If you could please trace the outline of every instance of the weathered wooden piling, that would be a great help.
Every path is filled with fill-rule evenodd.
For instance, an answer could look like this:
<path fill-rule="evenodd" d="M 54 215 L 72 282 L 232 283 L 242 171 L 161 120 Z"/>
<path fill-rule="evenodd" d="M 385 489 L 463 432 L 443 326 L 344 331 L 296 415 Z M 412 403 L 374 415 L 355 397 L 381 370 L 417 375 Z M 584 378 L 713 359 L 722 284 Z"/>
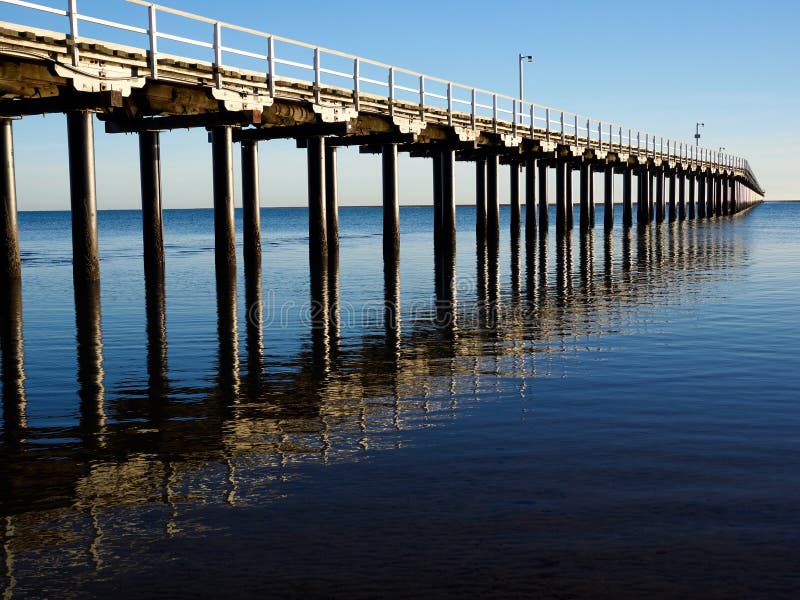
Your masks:
<path fill-rule="evenodd" d="M 648 183 L 649 175 L 646 168 L 641 168 L 637 174 L 637 223 L 640 225 L 645 225 L 648 221 L 648 205 L 649 187 Z"/>
<path fill-rule="evenodd" d="M 476 238 L 479 240 L 485 239 L 487 227 L 487 170 L 485 158 L 480 157 L 475 160 L 476 170 Z"/>
<path fill-rule="evenodd" d="M 705 175 L 701 170 L 697 175 L 698 200 L 697 203 L 697 219 L 706 219 L 706 189 L 707 187 L 705 179 Z"/>
<path fill-rule="evenodd" d="M 688 185 L 689 189 L 688 198 L 688 218 L 693 221 L 696 217 L 696 177 L 694 172 L 690 171 L 688 175 Z"/>
<path fill-rule="evenodd" d="M 245 278 L 249 274 L 260 269 L 262 248 L 261 243 L 259 174 L 258 153 L 258 142 L 254 140 L 242 140 L 241 146 L 242 198 L 243 236 L 243 249 L 245 273 Z"/>
<path fill-rule="evenodd" d="M 325 177 L 326 225 L 326 234 L 328 246 L 329 259 L 335 260 L 338 256 L 339 244 L 338 203 L 338 180 L 337 147 L 326 141 L 325 150 Z"/>
<path fill-rule="evenodd" d="M 233 177 L 232 142 L 232 128 L 227 126 L 213 127 L 212 134 L 213 183 L 214 203 L 215 255 L 215 263 L 218 280 L 227 280 L 228 274 L 232 273 L 235 278 L 236 266 Z"/>
<path fill-rule="evenodd" d="M 614 167 L 610 165 L 605 166 L 604 181 L 604 227 L 607 231 L 613 228 L 614 220 Z"/>
<path fill-rule="evenodd" d="M 162 209 L 161 165 L 160 152 L 160 133 L 156 131 L 144 131 L 139 133 L 140 177 L 142 212 L 143 256 L 145 279 L 158 278 L 163 278 L 165 264 Z"/>
<path fill-rule="evenodd" d="M 682 221 L 686 220 L 686 177 L 684 172 L 681 172 L 678 176 L 678 215 L 679 220 Z"/>
<path fill-rule="evenodd" d="M 559 159 L 556 163 L 556 231 L 560 233 L 567 230 L 567 206 L 568 202 L 567 197 L 567 179 L 569 171 L 565 160 Z"/>
<path fill-rule="evenodd" d="M 398 150 L 396 144 L 385 144 L 382 149 L 383 205 L 383 256 L 385 264 L 394 263 L 398 259 L 400 250 L 399 193 L 398 170 Z"/>
<path fill-rule="evenodd" d="M 633 223 L 633 209 L 632 205 L 633 185 L 632 176 L 633 178 L 633 172 L 631 166 L 626 166 L 623 171 L 623 228 L 630 228 Z"/>
<path fill-rule="evenodd" d="M 677 175 L 674 169 L 670 171 L 669 178 L 669 222 L 674 222 L 678 219 L 677 208 Z"/>
<path fill-rule="evenodd" d="M 537 174 L 537 161 L 533 156 L 527 158 L 525 165 L 525 205 L 526 209 L 525 214 L 525 224 L 526 240 L 529 242 L 534 241 L 537 228 L 536 184 Z"/>
<path fill-rule="evenodd" d="M 166 391 L 168 366 L 166 310 L 166 284 L 163 269 L 155 269 L 145 275 L 145 306 L 146 320 L 148 388 L 151 399 L 154 403 L 154 410 L 159 410 L 159 405 L 163 400 L 163 396 Z"/>
<path fill-rule="evenodd" d="M 309 253 L 312 266 L 327 261 L 328 247 L 326 209 L 325 156 L 325 142 L 324 137 L 316 136 L 308 139 L 307 155 L 308 161 L 308 194 L 309 216 Z"/>
<path fill-rule="evenodd" d="M 665 176 L 664 167 L 658 169 L 656 177 L 656 222 L 660 224 L 664 222 L 665 218 Z"/>
<path fill-rule="evenodd" d="M 590 185 L 589 180 L 591 176 L 591 170 L 588 161 L 583 161 L 580 166 L 580 179 L 579 184 L 580 188 L 579 192 L 580 198 L 580 215 L 579 224 L 581 233 L 589 230 L 591 225 L 589 212 L 590 210 Z"/>
<path fill-rule="evenodd" d="M 711 220 L 715 215 L 715 179 L 713 174 L 710 170 L 706 176 L 707 198 L 706 218 Z"/>
<path fill-rule="evenodd" d="M 512 237 L 515 233 L 519 234 L 521 221 L 520 186 L 520 172 L 521 166 L 518 162 L 513 162 L 509 165 L 510 181 L 510 225 Z"/>
<path fill-rule="evenodd" d="M 73 257 L 73 277 L 75 282 L 82 281 L 100 281 L 100 270 L 98 246 L 94 138 L 93 129 L 93 114 L 88 111 L 75 111 L 67 113 L 70 179 Z"/>
<path fill-rule="evenodd" d="M 715 215 L 720 218 L 723 214 L 722 181 L 722 176 L 718 174 L 715 177 L 714 195 L 715 209 Z"/>
<path fill-rule="evenodd" d="M 440 152 L 434 152 L 432 156 L 432 162 L 433 172 L 432 177 L 433 187 L 434 239 L 435 253 L 438 249 L 441 244 L 442 230 L 442 206 L 443 202 L 442 177 L 442 157 Z"/>
<path fill-rule="evenodd" d="M 595 185 L 594 170 L 590 162 L 589 169 L 589 228 L 593 229 L 595 225 Z"/>
<path fill-rule="evenodd" d="M 566 184 L 565 203 L 566 229 L 571 232 L 574 228 L 574 185 L 572 165 L 568 162 L 566 165 Z"/>
<path fill-rule="evenodd" d="M 731 214 L 730 207 L 730 189 L 729 178 L 726 174 L 721 180 L 722 190 L 722 214 L 727 216 Z"/>
<path fill-rule="evenodd" d="M 442 153 L 442 220 L 444 247 L 448 253 L 454 253 L 456 241 L 456 209 L 455 186 L 455 150 L 447 150 Z"/>
<path fill-rule="evenodd" d="M 11 119 L 0 119 L 0 277 L 4 283 L 21 278 L 21 269 L 17 212 L 17 206 L 13 138 L 13 127 Z"/>
<path fill-rule="evenodd" d="M 490 154 L 486 160 L 487 209 L 487 237 L 490 241 L 499 239 L 500 226 L 499 205 L 499 190 L 498 171 L 499 157 L 495 154 Z"/>
<path fill-rule="evenodd" d="M 539 229 L 540 234 L 546 234 L 549 225 L 548 172 L 549 168 L 546 161 L 539 160 L 538 189 Z"/>

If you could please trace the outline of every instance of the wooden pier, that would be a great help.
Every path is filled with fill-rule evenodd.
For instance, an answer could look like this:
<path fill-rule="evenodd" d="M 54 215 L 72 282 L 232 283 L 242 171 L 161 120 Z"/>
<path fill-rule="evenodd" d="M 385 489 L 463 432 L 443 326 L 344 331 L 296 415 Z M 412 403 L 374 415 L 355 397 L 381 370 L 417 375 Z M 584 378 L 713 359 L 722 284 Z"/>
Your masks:
<path fill-rule="evenodd" d="M 94 151 L 94 116 L 104 123 L 106 134 L 134 133 L 139 135 L 143 226 L 144 269 L 148 280 L 163 288 L 164 252 L 162 217 L 160 134 L 176 128 L 206 127 L 211 143 L 216 268 L 220 289 L 227 289 L 235 273 L 233 144 L 241 145 L 245 267 L 248 272 L 259 271 L 261 248 L 258 187 L 258 142 L 289 137 L 308 150 L 309 265 L 321 291 L 323 266 L 338 254 L 337 147 L 352 146 L 383 155 L 383 256 L 387 265 L 395 265 L 400 254 L 398 170 L 398 152 L 431 160 L 433 167 L 434 243 L 437 263 L 446 268 L 455 253 L 456 160 L 476 164 L 477 238 L 495 244 L 500 234 L 498 170 L 510 168 L 511 233 L 518 238 L 522 224 L 521 200 L 524 196 L 526 244 L 553 227 L 559 235 L 572 231 L 575 195 L 580 206 L 579 227 L 583 235 L 595 227 L 595 174 L 603 174 L 604 229 L 614 228 L 613 195 L 617 178 L 622 177 L 622 228 L 634 225 L 633 204 L 640 227 L 668 221 L 732 217 L 761 201 L 764 192 L 744 159 L 529 102 L 139 0 L 128 1 L 141 7 L 140 23 L 117 23 L 79 12 L 77 0 L 68 0 L 63 10 L 18 0 L 0 0 L 0 4 L 25 8 L 33 23 L 40 13 L 63 16 L 63 31 L 46 31 L 26 23 L 0 23 L 0 228 L 0 268 L 6 282 L 21 278 L 12 132 L 14 119 L 47 113 L 66 113 L 67 121 L 76 299 L 100 279 L 97 233 Z M 212 39 L 192 39 L 157 27 L 161 14 L 213 26 Z M 159 40 L 170 40 L 210 54 L 207 61 L 159 52 Z M 263 47 L 263 53 L 225 45 L 227 32 L 251 37 Z M 78 31 L 84 21 L 107 28 L 108 39 L 86 39 Z M 548 179 L 555 173 L 556 223 L 548 222 Z M 141 47 L 121 45 L 112 40 L 119 31 L 141 36 Z M 307 64 L 287 59 L 280 51 L 290 46 L 308 54 Z M 264 63 L 262 72 L 235 66 L 242 57 Z M 305 79 L 281 75 L 291 69 L 308 74 Z M 347 73 L 327 65 L 334 62 L 353 66 Z M 382 79 L 361 74 L 365 68 L 385 74 Z M 573 171 L 579 171 L 577 195 L 573 189 Z"/>

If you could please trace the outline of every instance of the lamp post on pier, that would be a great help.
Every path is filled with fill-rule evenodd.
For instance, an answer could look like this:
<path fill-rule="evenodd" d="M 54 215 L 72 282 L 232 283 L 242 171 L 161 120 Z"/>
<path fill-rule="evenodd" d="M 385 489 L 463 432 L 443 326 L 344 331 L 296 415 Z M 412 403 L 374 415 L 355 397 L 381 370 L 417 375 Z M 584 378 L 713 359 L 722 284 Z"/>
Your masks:
<path fill-rule="evenodd" d="M 531 55 L 525 55 L 520 53 L 518 58 L 519 62 L 519 97 L 521 105 L 520 108 L 520 114 L 519 119 L 522 124 L 522 119 L 523 109 L 522 105 L 524 102 L 524 62 L 532 63 L 535 58 Z"/>
<path fill-rule="evenodd" d="M 704 123 L 697 122 L 696 127 L 696 132 L 694 136 L 696 141 L 696 146 L 699 146 L 699 142 L 701 137 L 700 130 L 700 128 L 705 126 Z"/>

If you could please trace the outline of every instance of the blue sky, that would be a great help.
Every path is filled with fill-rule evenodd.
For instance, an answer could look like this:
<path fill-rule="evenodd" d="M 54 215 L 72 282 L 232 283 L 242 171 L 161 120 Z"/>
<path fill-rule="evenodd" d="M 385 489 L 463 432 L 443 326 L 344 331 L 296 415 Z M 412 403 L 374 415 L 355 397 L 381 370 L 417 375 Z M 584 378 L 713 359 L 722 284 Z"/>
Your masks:
<path fill-rule="evenodd" d="M 401 4 L 309 0 L 302 3 L 255 3 L 243 0 L 211 1 L 169 0 L 166 5 L 503 93 L 517 94 L 517 53 L 533 53 L 537 62 L 526 66 L 526 99 L 690 141 L 696 121 L 706 122 L 702 143 L 747 157 L 771 199 L 800 199 L 796 153 L 800 136 L 800 45 L 797 32 L 800 10 L 795 2 L 712 2 L 632 3 L 619 1 L 552 3 L 425 2 L 409 0 Z M 69 206 L 64 117 L 29 117 L 15 124 L 19 206 L 21 210 L 65 209 Z M 165 208 L 210 206 L 210 152 L 204 130 L 172 132 L 162 136 Z M 110 136 L 96 129 L 99 208 L 136 208 L 139 202 L 137 142 L 134 136 Z M 303 205 L 306 200 L 304 153 L 289 141 L 261 143 L 262 205 L 269 206 Z M 341 204 L 377 204 L 380 199 L 380 160 L 351 150 L 340 152 Z M 404 204 L 430 203 L 430 166 L 428 161 L 404 157 L 401 161 L 401 196 Z M 145 9 L 116 0 L 78 0 L 80 13 L 144 23 Z M 467 165 L 458 165 L 459 203 L 474 199 L 472 169 Z M 0 20 L 15 20 L 21 12 L 0 4 Z M 39 23 L 52 29 L 60 25 L 57 19 Z M 40 0 L 54 7 L 67 4 L 61 0 Z M 87 29 L 84 34 L 99 36 L 99 31 Z"/>

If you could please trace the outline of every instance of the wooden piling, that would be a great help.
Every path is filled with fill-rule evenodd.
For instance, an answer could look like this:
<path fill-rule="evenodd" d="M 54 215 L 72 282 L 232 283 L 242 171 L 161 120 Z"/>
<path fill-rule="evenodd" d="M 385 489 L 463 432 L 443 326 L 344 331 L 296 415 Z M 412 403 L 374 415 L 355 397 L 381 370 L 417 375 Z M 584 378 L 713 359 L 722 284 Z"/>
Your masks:
<path fill-rule="evenodd" d="M 485 239 L 487 224 L 487 170 L 485 158 L 478 158 L 475 163 L 476 165 L 476 239 L 481 240 Z"/>
<path fill-rule="evenodd" d="M 487 238 L 493 242 L 499 239 L 500 226 L 499 222 L 500 218 L 499 213 L 499 193 L 498 170 L 499 157 L 495 154 L 492 154 L 487 157 L 486 167 L 487 197 Z"/>
<path fill-rule="evenodd" d="M 540 234 L 546 234 L 549 226 L 548 175 L 548 164 L 543 160 L 539 160 L 538 188 L 539 196 L 538 200 L 539 218 L 539 228 Z"/>
<path fill-rule="evenodd" d="M 509 165 L 510 179 L 510 225 L 512 238 L 515 234 L 518 236 L 520 231 L 521 219 L 520 190 L 520 171 L 521 167 L 519 163 L 513 162 Z"/>
<path fill-rule="evenodd" d="M 631 166 L 625 166 L 623 172 L 623 228 L 630 228 L 633 222 L 632 207 L 632 193 L 633 184 L 632 180 L 633 174 Z"/>
<path fill-rule="evenodd" d="M 217 126 L 212 129 L 212 144 L 215 242 L 215 263 L 218 282 L 227 280 L 230 274 L 235 277 L 236 265 L 234 206 L 232 144 L 232 128 L 227 126 Z"/>
<path fill-rule="evenodd" d="M 158 279 L 163 278 L 165 265 L 163 229 L 160 145 L 160 133 L 156 131 L 145 131 L 139 133 L 140 173 L 140 179 L 142 210 L 143 256 L 145 279 Z"/>
<path fill-rule="evenodd" d="M 587 232 L 590 228 L 589 204 L 590 198 L 589 179 L 591 175 L 590 167 L 587 161 L 583 161 L 580 166 L 580 179 L 579 183 L 580 187 L 579 193 L 580 197 L 580 232 Z"/>
<path fill-rule="evenodd" d="M 245 274 L 246 279 L 250 273 L 260 270 L 262 248 L 261 243 L 258 150 L 258 142 L 253 140 L 246 140 L 241 142 L 242 201 L 243 233 L 243 246 Z"/>
<path fill-rule="evenodd" d="M 98 246 L 94 139 L 93 132 L 93 114 L 88 111 L 75 111 L 67 113 L 70 179 L 73 259 L 73 278 L 75 282 L 100 281 L 100 270 Z"/>
<path fill-rule="evenodd" d="M 327 260 L 328 248 L 326 208 L 325 157 L 325 144 L 324 137 L 316 136 L 308 139 L 308 194 L 309 216 L 309 255 L 312 266 L 318 265 Z"/>
<path fill-rule="evenodd" d="M 451 253 L 455 253 L 456 233 L 456 211 L 455 188 L 455 150 L 447 150 L 442 153 L 442 186 L 443 204 L 442 221 L 444 246 L 447 252 Z"/>
<path fill-rule="evenodd" d="M 338 257 L 339 243 L 338 204 L 338 180 L 337 147 L 326 142 L 325 147 L 325 177 L 326 225 L 326 234 L 328 246 L 329 258 L 333 258 Z"/>
<path fill-rule="evenodd" d="M 15 172 L 13 141 L 13 127 L 11 119 L 0 119 L 0 276 L 4 284 L 21 278 L 21 263 L 20 259 Z"/>
<path fill-rule="evenodd" d="M 526 241 L 534 241 L 537 228 L 536 184 L 537 168 L 536 158 L 531 157 L 527 157 L 525 167 L 525 205 L 526 209 L 525 220 Z"/>
<path fill-rule="evenodd" d="M 604 226 L 605 230 L 609 230 L 613 229 L 614 221 L 614 167 L 611 165 L 607 165 L 605 169 L 604 180 Z"/>
<path fill-rule="evenodd" d="M 400 248 L 399 197 L 398 168 L 398 150 L 396 144 L 385 144 L 382 149 L 383 203 L 383 256 L 385 264 L 392 264 L 398 260 Z"/>
<path fill-rule="evenodd" d="M 566 161 L 559 159 L 556 163 L 556 231 L 561 233 L 567 230 L 567 220 L 566 216 L 567 208 L 567 176 L 568 172 Z"/>

